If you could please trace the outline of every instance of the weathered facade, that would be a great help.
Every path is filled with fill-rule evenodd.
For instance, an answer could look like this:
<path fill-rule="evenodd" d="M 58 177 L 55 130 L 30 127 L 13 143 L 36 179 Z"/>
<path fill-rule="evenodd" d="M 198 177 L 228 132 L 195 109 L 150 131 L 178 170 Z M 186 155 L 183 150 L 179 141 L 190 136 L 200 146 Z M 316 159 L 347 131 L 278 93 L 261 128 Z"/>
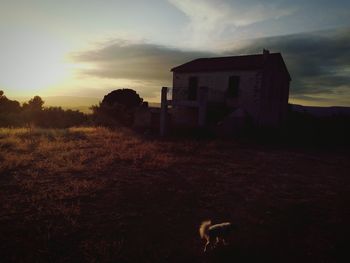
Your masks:
<path fill-rule="evenodd" d="M 171 110 L 173 122 L 181 124 L 181 123 L 196 124 L 195 120 L 197 119 L 199 124 L 205 125 L 205 116 L 208 112 L 208 107 L 226 107 L 228 114 L 221 117 L 224 122 L 229 115 L 245 115 L 250 118 L 253 124 L 259 126 L 277 126 L 285 119 L 287 112 L 289 93 L 289 86 L 291 79 L 282 57 L 280 53 L 270 53 L 265 49 L 263 54 L 228 57 L 198 59 L 179 66 L 172 69 L 173 75 L 173 79 L 172 98 L 163 98 L 162 107 L 172 106 Z M 239 108 L 240 114 L 234 114 Z M 232 121 L 231 117 L 226 121 Z"/>

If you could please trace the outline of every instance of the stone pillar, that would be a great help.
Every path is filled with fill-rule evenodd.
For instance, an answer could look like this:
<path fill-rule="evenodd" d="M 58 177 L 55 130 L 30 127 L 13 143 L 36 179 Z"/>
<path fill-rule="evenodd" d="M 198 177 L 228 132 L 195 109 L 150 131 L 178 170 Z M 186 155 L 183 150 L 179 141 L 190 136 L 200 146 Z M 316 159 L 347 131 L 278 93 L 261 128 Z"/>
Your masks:
<path fill-rule="evenodd" d="M 160 121 L 160 134 L 162 137 L 165 136 L 166 132 L 167 120 L 167 107 L 168 109 L 167 96 L 168 88 L 166 87 L 162 87 L 161 94 L 161 104 Z"/>
<path fill-rule="evenodd" d="M 201 87 L 199 88 L 198 107 L 198 124 L 200 127 L 204 127 L 206 125 L 207 111 L 208 92 L 208 87 Z"/>

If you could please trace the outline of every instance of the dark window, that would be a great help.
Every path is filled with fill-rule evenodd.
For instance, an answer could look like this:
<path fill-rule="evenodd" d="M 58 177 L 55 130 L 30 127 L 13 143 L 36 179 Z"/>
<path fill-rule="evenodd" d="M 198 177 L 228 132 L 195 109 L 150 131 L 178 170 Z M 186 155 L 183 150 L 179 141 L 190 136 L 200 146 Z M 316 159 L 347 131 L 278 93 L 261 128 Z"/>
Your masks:
<path fill-rule="evenodd" d="M 239 93 L 240 76 L 230 76 L 229 79 L 227 94 L 229 98 L 234 98 L 238 97 Z"/>
<path fill-rule="evenodd" d="M 191 100 L 196 100 L 197 98 L 198 81 L 198 78 L 196 77 L 190 77 L 189 80 L 188 95 L 188 99 Z"/>

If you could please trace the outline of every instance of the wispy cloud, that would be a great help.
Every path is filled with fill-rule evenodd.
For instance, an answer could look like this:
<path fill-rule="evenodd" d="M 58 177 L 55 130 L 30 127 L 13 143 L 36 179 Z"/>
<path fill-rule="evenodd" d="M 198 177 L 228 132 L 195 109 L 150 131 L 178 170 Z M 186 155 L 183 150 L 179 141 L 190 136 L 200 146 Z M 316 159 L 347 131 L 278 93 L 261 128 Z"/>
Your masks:
<path fill-rule="evenodd" d="M 293 7 L 282 7 L 272 2 L 262 4 L 260 1 L 229 1 L 219 0 L 215 1 L 207 0 L 167 0 L 186 15 L 189 19 L 189 23 L 184 33 L 187 36 L 188 44 L 201 47 L 206 44 L 211 44 L 225 39 L 228 35 L 232 35 L 238 28 L 248 26 L 255 23 L 271 19 L 275 19 L 292 14 L 296 9 Z"/>

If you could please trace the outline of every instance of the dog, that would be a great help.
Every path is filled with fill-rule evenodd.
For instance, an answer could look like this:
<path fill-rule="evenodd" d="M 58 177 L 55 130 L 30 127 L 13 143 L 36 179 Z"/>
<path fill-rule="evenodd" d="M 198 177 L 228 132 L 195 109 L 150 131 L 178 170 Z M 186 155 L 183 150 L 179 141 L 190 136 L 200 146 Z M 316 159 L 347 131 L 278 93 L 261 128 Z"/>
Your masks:
<path fill-rule="evenodd" d="M 221 242 L 225 245 L 227 245 L 227 239 L 230 234 L 232 230 L 232 225 L 230 222 L 226 222 L 218 224 L 212 224 L 211 220 L 210 220 L 202 222 L 199 228 L 199 233 L 201 238 L 206 240 L 206 243 L 204 247 L 204 252 L 206 252 L 209 245 L 212 248 L 216 247 L 217 244 Z"/>

